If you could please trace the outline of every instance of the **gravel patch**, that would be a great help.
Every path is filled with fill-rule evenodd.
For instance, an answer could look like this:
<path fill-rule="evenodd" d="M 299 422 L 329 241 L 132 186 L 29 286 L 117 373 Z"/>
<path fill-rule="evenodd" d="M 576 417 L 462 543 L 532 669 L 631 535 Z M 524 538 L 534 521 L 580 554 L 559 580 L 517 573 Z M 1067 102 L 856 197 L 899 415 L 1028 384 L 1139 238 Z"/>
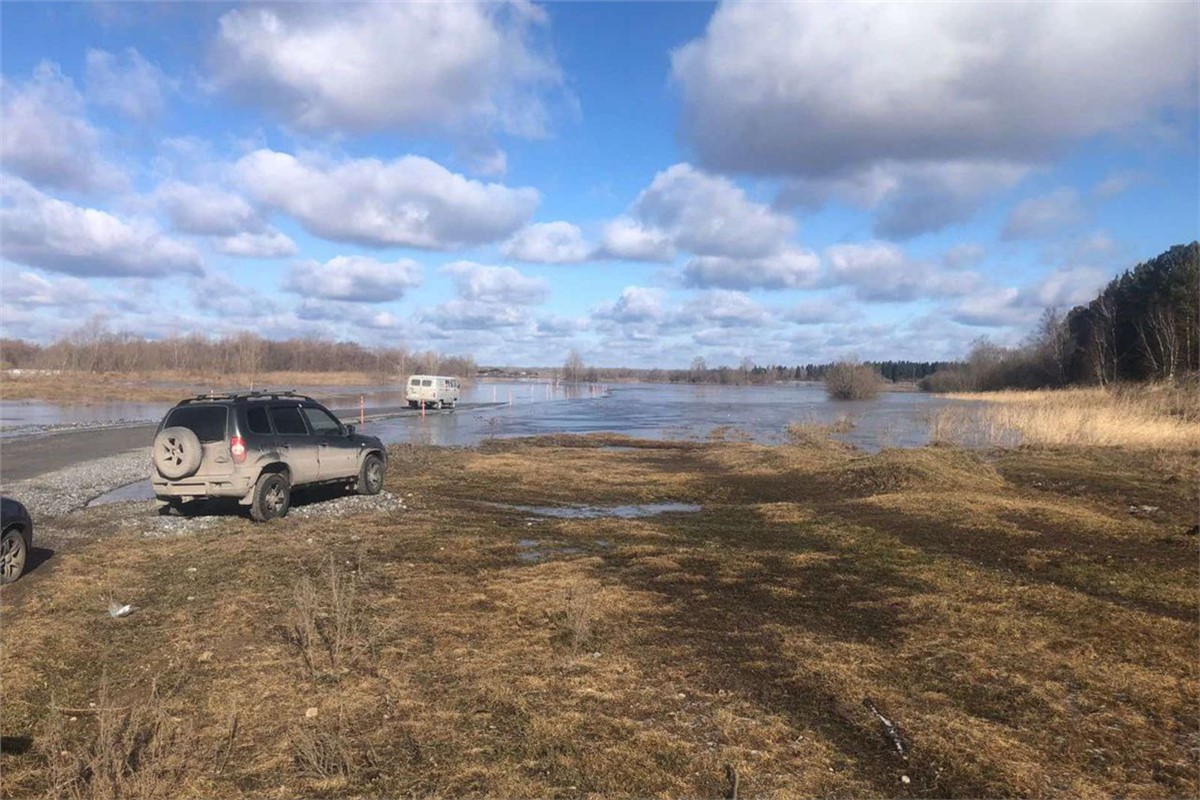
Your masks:
<path fill-rule="evenodd" d="M 385 491 L 373 496 L 350 495 L 293 507 L 288 513 L 289 517 L 309 518 L 320 517 L 341 517 L 369 513 L 392 512 L 405 511 L 407 507 L 400 496 Z"/>
<path fill-rule="evenodd" d="M 121 486 L 147 478 L 149 471 L 149 448 L 139 448 L 126 453 L 84 462 L 31 479 L 13 482 L 4 487 L 5 494 L 23 502 L 35 518 L 59 516 L 83 507 L 92 499 Z"/>

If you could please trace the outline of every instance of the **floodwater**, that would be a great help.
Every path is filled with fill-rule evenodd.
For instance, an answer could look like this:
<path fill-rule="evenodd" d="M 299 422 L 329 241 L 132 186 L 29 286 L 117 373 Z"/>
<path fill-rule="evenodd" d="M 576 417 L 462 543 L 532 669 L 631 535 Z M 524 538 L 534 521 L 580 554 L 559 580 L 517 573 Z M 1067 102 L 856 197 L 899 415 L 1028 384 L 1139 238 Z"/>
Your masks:
<path fill-rule="evenodd" d="M 560 519 L 589 519 L 612 518 L 630 519 L 655 516 L 668 513 L 699 513 L 701 506 L 694 504 L 675 502 L 660 502 L 631 505 L 623 505 L 599 507 L 591 506 L 532 506 L 499 504 L 501 507 L 536 516 Z"/>
<path fill-rule="evenodd" d="M 716 438 L 772 443 L 787 442 L 789 424 L 838 425 L 846 430 L 836 437 L 870 452 L 886 447 L 922 446 L 928 442 L 931 418 L 940 408 L 959 402 L 920 392 L 885 392 L 870 401 L 829 401 L 823 386 L 811 384 L 742 386 L 647 384 L 613 384 L 603 387 L 586 385 L 556 389 L 549 384 L 527 383 L 515 389 L 511 406 L 503 391 L 498 393 L 499 405 L 427 413 L 423 418 L 415 414 L 366 423 L 361 431 L 380 436 L 386 443 L 415 442 L 442 445 L 472 445 L 483 439 L 561 433 L 611 432 L 640 438 L 702 440 Z M 474 387 L 479 400 L 492 400 L 487 383 Z"/>
<path fill-rule="evenodd" d="M 716 438 L 772 443 L 787 442 L 787 428 L 791 423 L 839 424 L 838 438 L 871 452 L 884 447 L 920 446 L 928 442 L 931 417 L 939 409 L 959 401 L 917 392 L 884 392 L 872 401 L 831 402 L 820 384 L 795 384 L 764 386 L 681 385 L 629 383 L 568 386 L 542 381 L 480 381 L 465 388 L 458 409 L 420 412 L 407 410 L 384 419 L 367 420 L 360 431 L 380 436 L 386 443 L 412 442 L 439 445 L 469 446 L 490 438 L 566 433 L 612 432 L 641 438 L 702 440 Z M 64 405 L 35 401 L 0 401 L 0 436 L 15 436 L 49 427 L 114 423 L 157 422 L 172 404 L 115 402 L 84 405 Z M 346 417 L 357 409 L 361 395 L 367 411 L 405 406 L 402 387 L 363 386 L 309 389 Z"/>

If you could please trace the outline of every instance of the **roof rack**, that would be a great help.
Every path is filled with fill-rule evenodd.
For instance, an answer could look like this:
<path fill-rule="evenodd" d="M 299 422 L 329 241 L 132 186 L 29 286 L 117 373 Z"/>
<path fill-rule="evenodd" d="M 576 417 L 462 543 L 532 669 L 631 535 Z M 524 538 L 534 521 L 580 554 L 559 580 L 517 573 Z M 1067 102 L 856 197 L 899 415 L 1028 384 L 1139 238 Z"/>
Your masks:
<path fill-rule="evenodd" d="M 196 395 L 181 401 L 179 405 L 206 401 L 221 400 L 276 399 L 296 399 L 316 402 L 311 396 L 298 393 L 294 390 L 256 390 L 251 391 L 211 392 Z"/>

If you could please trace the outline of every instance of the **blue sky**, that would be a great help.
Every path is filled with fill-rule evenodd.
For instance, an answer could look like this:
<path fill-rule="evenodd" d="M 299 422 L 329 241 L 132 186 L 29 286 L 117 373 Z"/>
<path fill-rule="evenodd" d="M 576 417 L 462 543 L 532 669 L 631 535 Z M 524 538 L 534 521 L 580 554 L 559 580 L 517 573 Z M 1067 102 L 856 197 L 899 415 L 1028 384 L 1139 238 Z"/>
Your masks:
<path fill-rule="evenodd" d="M 1045 307 L 1082 303 L 1119 271 L 1197 235 L 1197 6 L 1193 3 L 722 3 L 459 4 L 9 4 L 2 6 L 3 96 L 0 322 L 3 335 L 49 341 L 100 315 L 111 330 L 150 336 L 251 330 L 273 338 L 311 335 L 470 354 L 484 364 L 557 364 L 574 347 L 592 364 L 679 367 L 702 355 L 711 363 L 806 363 L 841 357 L 939 359 L 959 357 L 978 336 L 1019 342 Z"/>

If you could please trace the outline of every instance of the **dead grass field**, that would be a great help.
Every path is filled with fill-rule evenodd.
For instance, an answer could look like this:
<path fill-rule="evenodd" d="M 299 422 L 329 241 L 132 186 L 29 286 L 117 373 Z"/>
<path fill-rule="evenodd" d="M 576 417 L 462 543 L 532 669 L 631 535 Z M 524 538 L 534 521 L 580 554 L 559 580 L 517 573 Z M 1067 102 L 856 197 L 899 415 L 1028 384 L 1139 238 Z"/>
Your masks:
<path fill-rule="evenodd" d="M 944 446 L 866 455 L 811 436 L 800 446 L 642 442 L 610 436 L 488 442 L 478 450 L 395 448 L 387 488 L 411 495 L 407 512 L 342 520 L 290 519 L 259 527 L 233 516 L 194 536 L 149 540 L 120 535 L 112 509 L 93 509 L 57 523 L 85 536 L 3 593 L 3 735 L 30 738 L 24 754 L 2 756 L 4 797 L 726 797 L 736 776 L 740 797 L 1196 797 L 1200 706 L 1196 513 L 1197 459 L 1157 458 L 1115 449 L 1021 449 L 980 456 Z M 639 519 L 534 520 L 495 503 L 604 505 L 670 500 L 699 503 L 703 511 Z M 109 595 L 138 607 L 127 619 L 111 619 L 105 611 Z M 899 747 L 867 703 L 898 726 Z"/>
<path fill-rule="evenodd" d="M 174 402 L 188 392 L 198 393 L 214 389 L 286 388 L 322 386 L 373 385 L 380 382 L 379 376 L 362 372 L 270 372 L 251 375 L 198 373 L 165 371 L 142 374 L 96 373 L 18 374 L 0 373 L 0 400 L 35 399 L 81 403 L 114 401 L 149 402 Z"/>
<path fill-rule="evenodd" d="M 976 405 L 951 407 L 939 411 L 933 422 L 934 441 L 965 444 L 1006 446 L 1014 444 L 1119 447 L 1141 450 L 1165 450 L 1192 451 L 1200 449 L 1200 384 L 1193 380 L 1176 384 L 1143 384 L 1113 387 L 1092 387 L 1055 390 L 960 393 L 947 395 L 957 399 L 983 402 Z"/>

